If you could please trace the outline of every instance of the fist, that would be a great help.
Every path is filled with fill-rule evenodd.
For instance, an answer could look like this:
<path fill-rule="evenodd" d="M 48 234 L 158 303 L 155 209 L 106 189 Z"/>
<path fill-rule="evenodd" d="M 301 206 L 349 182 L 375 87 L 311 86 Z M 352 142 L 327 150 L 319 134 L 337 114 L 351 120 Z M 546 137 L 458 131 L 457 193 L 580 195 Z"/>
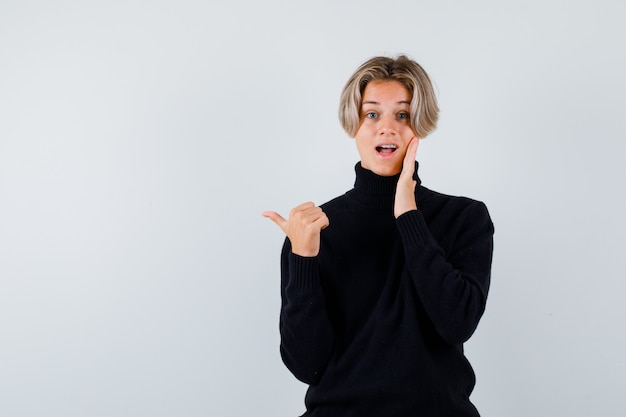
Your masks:
<path fill-rule="evenodd" d="M 318 256 L 320 248 L 320 237 L 321 231 L 329 225 L 329 221 L 326 215 L 320 207 L 316 206 L 311 202 L 306 202 L 295 207 L 291 210 L 288 219 L 283 218 L 280 214 L 272 211 L 266 211 L 261 214 L 271 220 L 280 227 L 290 240 L 292 248 L 292 252 L 300 256 L 309 257 Z"/>

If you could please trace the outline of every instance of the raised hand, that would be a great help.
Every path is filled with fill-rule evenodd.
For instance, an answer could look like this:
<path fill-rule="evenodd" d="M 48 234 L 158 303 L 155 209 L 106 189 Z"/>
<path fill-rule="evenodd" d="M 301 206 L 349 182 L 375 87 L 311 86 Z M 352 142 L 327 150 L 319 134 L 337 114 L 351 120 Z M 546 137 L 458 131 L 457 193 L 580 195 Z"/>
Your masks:
<path fill-rule="evenodd" d="M 417 149 L 419 145 L 419 139 L 415 136 L 410 142 L 404 158 L 402 170 L 397 185 L 394 204 L 394 215 L 396 218 L 408 211 L 417 209 L 417 204 L 415 198 L 415 192 L 416 181 L 412 178 L 415 170 L 415 161 Z"/>
<path fill-rule="evenodd" d="M 317 256 L 320 248 L 320 231 L 329 225 L 329 221 L 326 215 L 321 208 L 316 206 L 311 202 L 307 202 L 297 206 L 291 210 L 288 220 L 284 218 L 279 214 L 272 211 L 266 211 L 261 214 L 270 219 L 280 227 L 290 240 L 293 254 L 308 257 Z"/>

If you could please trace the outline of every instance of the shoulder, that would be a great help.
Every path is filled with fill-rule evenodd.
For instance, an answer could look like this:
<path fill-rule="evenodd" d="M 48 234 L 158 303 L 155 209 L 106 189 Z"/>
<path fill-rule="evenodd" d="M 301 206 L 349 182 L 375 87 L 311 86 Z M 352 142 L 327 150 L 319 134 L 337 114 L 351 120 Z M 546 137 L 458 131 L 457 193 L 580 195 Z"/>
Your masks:
<path fill-rule="evenodd" d="M 431 190 L 425 187 L 420 186 L 416 193 L 418 204 L 428 222 L 440 223 L 443 222 L 450 224 L 463 224 L 468 225 L 493 232 L 493 224 L 489 212 L 485 203 L 475 199 L 464 196 L 458 196 L 450 195 Z"/>
<path fill-rule="evenodd" d="M 349 196 L 351 191 L 349 191 L 328 201 L 319 206 L 325 211 L 330 211 L 341 210 L 350 207 L 350 198 Z"/>
<path fill-rule="evenodd" d="M 481 201 L 465 196 L 457 196 L 446 194 L 432 190 L 423 186 L 420 186 L 416 193 L 417 200 L 423 204 L 434 205 L 439 207 L 444 206 L 450 206 L 461 210 L 474 207 L 474 208 L 479 207 L 484 210 L 487 210 L 485 203 Z"/>

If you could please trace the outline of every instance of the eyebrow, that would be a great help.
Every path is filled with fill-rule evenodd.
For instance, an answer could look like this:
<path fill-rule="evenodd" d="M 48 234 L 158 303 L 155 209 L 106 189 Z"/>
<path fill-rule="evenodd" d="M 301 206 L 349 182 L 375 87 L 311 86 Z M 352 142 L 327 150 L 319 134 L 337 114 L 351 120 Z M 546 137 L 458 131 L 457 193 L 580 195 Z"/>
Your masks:
<path fill-rule="evenodd" d="M 380 103 L 375 101 L 363 101 L 362 104 L 369 104 L 380 105 Z M 397 104 L 411 104 L 410 101 L 402 100 L 403 101 L 398 101 Z"/>

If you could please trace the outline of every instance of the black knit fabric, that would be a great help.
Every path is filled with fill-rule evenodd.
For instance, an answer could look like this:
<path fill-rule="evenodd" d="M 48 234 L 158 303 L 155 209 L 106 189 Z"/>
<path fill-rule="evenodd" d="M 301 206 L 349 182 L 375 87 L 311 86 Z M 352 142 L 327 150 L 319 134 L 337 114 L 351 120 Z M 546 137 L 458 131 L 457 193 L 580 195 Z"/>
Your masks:
<path fill-rule="evenodd" d="M 493 241 L 493 225 L 484 204 L 467 198 L 442 195 L 420 185 L 416 165 L 416 197 L 418 208 L 395 219 L 393 213 L 394 195 L 398 177 L 381 177 L 357 164 L 355 188 L 321 206 L 331 222 L 322 232 L 320 252 L 317 257 L 302 257 L 291 253 L 289 239 L 285 241 L 281 261 L 282 306 L 280 319 L 281 353 L 285 364 L 295 377 L 310 385 L 306 397 L 306 416 L 324 417 L 479 416 L 469 399 L 475 380 L 474 373 L 463 353 L 463 344 L 473 333 L 484 311 L 489 286 Z"/>

